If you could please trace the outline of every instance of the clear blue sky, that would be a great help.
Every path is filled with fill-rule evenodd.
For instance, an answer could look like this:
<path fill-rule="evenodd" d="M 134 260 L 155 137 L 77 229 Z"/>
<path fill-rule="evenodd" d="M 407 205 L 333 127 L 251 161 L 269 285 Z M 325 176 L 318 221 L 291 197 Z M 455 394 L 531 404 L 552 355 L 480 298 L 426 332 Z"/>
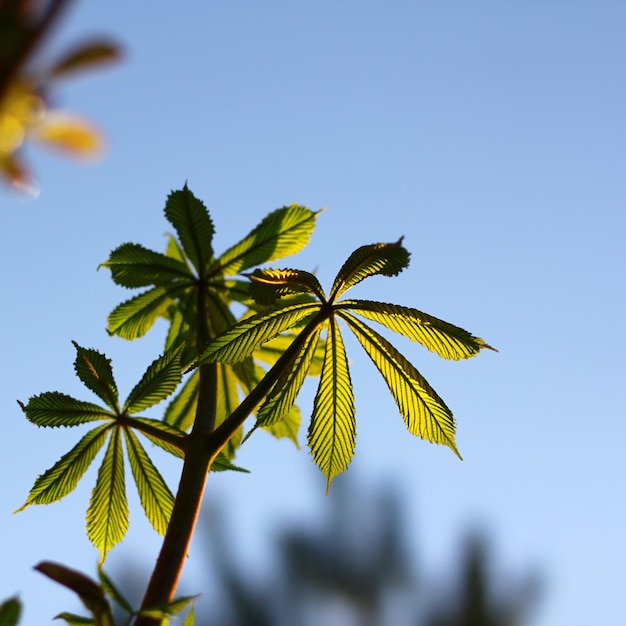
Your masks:
<path fill-rule="evenodd" d="M 5 290 L 0 315 L 3 354 L 1 408 L 5 431 L 0 443 L 3 483 L 0 528 L 0 597 L 19 592 L 26 605 L 25 626 L 48 624 L 56 612 L 75 607 L 74 599 L 30 569 L 41 559 L 58 560 L 94 573 L 98 555 L 84 533 L 84 514 L 96 473 L 89 472 L 75 493 L 58 504 L 11 514 L 24 500 L 34 479 L 77 441 L 79 431 L 40 431 L 26 421 L 14 400 L 55 389 L 90 399 L 73 374 L 73 339 L 112 357 L 120 389 L 128 391 L 162 346 L 159 330 L 135 345 L 107 337 L 103 326 L 107 312 L 125 296 L 97 266 L 117 244 L 130 240 L 161 250 L 167 225 L 161 213 L 167 193 L 185 183 L 208 205 L 217 227 L 216 249 L 225 249 L 273 209 L 293 201 L 315 208 L 327 207 L 308 249 L 289 264 L 314 270 L 326 285 L 349 252 L 360 244 L 404 238 L 413 263 L 399 279 L 370 281 L 368 296 L 412 306 L 467 328 L 501 350 L 463 363 L 444 363 L 415 345 L 398 343 L 456 413 L 462 463 L 448 450 L 408 436 L 391 399 L 364 355 L 348 344 L 357 396 L 357 451 L 350 471 L 364 488 L 395 480 L 405 495 L 410 535 L 430 570 L 445 572 L 468 525 L 480 524 L 492 532 L 497 567 L 515 572 L 538 569 L 547 583 L 535 626 L 612 626 L 623 622 L 623 587 L 626 552 L 624 360 L 626 190 L 626 4 L 617 1 L 479 2 L 362 1 L 268 2 L 218 2 L 76 3 L 53 48 L 88 34 L 108 33 L 126 46 L 126 59 L 119 67 L 67 85 L 57 96 L 64 106 L 94 118 L 106 131 L 110 152 L 102 162 L 86 167 L 32 150 L 42 190 L 38 200 L 24 203 L 5 193 L 0 198 L 4 231 L 1 253 Z M 208 493 L 227 504 L 241 548 L 253 566 L 269 557 L 268 536 L 285 520 L 308 520 L 317 515 L 324 487 L 307 454 L 261 433 L 245 444 L 238 461 L 254 473 L 210 478 Z M 112 568 L 130 556 L 140 567 L 154 556 L 159 543 L 133 498 L 130 536 L 110 557 Z M 166 461 L 170 485 L 176 484 L 176 464 Z M 189 578 L 201 557 L 190 556 Z"/>

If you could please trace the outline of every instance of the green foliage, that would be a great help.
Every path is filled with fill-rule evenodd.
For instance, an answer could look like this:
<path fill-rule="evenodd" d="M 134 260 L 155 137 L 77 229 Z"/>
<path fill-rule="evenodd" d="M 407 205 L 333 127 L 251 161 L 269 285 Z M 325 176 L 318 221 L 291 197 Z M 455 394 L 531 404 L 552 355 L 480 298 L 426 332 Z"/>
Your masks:
<path fill-rule="evenodd" d="M 454 440 L 455 422 L 452 412 L 416 368 L 383 337 L 359 319 L 358 314 L 418 342 L 445 359 L 463 359 L 473 356 L 484 348 L 491 348 L 481 339 L 458 327 L 411 308 L 367 300 L 336 300 L 350 288 L 373 275 L 395 276 L 408 265 L 410 255 L 400 241 L 362 246 L 352 253 L 338 272 L 327 299 L 316 277 L 307 272 L 290 269 L 258 269 L 248 275 L 252 283 L 250 294 L 260 304 L 274 304 L 271 309 L 246 318 L 211 342 L 196 363 L 235 363 L 253 355 L 264 343 L 299 324 L 307 324 L 301 333 L 305 338 L 269 392 L 257 415 L 257 425 L 280 424 L 292 408 L 310 366 L 322 330 L 326 330 L 326 344 L 321 375 L 308 431 L 308 445 L 315 461 L 326 477 L 328 487 L 333 477 L 346 469 L 353 455 L 356 431 L 354 397 L 344 345 L 337 322 L 340 318 L 347 323 L 387 383 L 409 432 L 431 442 L 447 445 L 460 457 Z M 278 299 L 307 292 L 316 300 L 280 305 Z"/>
<path fill-rule="evenodd" d="M 16 626 L 18 625 L 21 613 L 21 602 L 16 598 L 10 598 L 2 603 L 0 606 L 0 626 Z"/>
<path fill-rule="evenodd" d="M 45 392 L 20 405 L 30 422 L 42 427 L 70 427 L 99 421 L 55 464 L 37 479 L 20 511 L 32 504 L 46 504 L 59 500 L 72 491 L 101 449 L 105 449 L 87 512 L 87 535 L 100 552 L 102 562 L 127 531 L 129 515 L 126 492 L 127 466 L 137 488 L 142 508 L 157 533 L 165 534 L 164 550 L 177 564 L 158 561 L 142 607 L 135 613 L 100 568 L 100 585 L 58 564 L 43 564 L 38 569 L 77 592 L 94 617 L 86 618 L 65 612 L 58 617 L 70 624 L 109 624 L 110 610 L 107 595 L 142 625 L 165 622 L 169 616 L 189 608 L 192 598 L 174 599 L 175 581 L 154 590 L 152 584 L 182 565 L 203 492 L 206 470 L 246 472 L 232 462 L 239 447 L 258 427 L 297 443 L 302 415 L 295 402 L 307 376 L 320 376 L 306 438 L 312 457 L 327 479 L 327 491 L 333 478 L 347 468 L 354 454 L 356 433 L 355 396 L 340 324 L 351 330 L 386 382 L 409 432 L 428 441 L 449 446 L 457 456 L 454 415 L 417 369 L 384 337 L 365 322 L 374 322 L 406 337 L 446 359 L 466 359 L 491 346 L 461 328 L 410 307 L 362 299 L 341 299 L 347 290 L 373 275 L 395 276 L 408 266 L 410 255 L 401 242 L 364 245 L 348 255 L 327 296 L 315 275 L 304 270 L 254 267 L 300 251 L 309 240 L 318 214 L 297 204 L 277 209 L 220 256 L 213 250 L 214 224 L 205 206 L 186 187 L 169 195 L 163 213 L 176 233 L 168 235 L 164 253 L 126 242 L 114 250 L 102 265 L 110 270 L 113 281 L 124 288 L 143 290 L 115 307 L 108 317 L 108 333 L 131 341 L 146 334 L 159 318 L 167 323 L 164 353 L 150 365 L 124 402 L 120 401 L 111 363 L 102 353 L 76 344 L 75 373 L 101 404 L 85 401 L 57 392 Z M 184 461 L 184 469 L 175 499 L 137 434 Z M 170 397 L 161 420 L 140 415 Z M 186 519 L 189 531 L 168 528 L 173 517 Z M 244 438 L 243 424 L 255 412 L 256 421 Z M 192 605 L 183 623 L 194 624 Z"/>
<path fill-rule="evenodd" d="M 31 398 L 27 404 L 20 404 L 28 419 L 37 425 L 50 427 L 73 426 L 95 420 L 105 421 L 84 435 L 77 444 L 54 465 L 37 479 L 26 501 L 18 511 L 32 504 L 49 504 L 62 498 L 72 491 L 108 439 L 108 443 L 87 512 L 87 532 L 91 541 L 99 550 L 103 560 L 111 548 L 123 538 L 128 528 L 128 511 L 124 473 L 123 436 L 134 480 L 146 515 L 157 532 L 165 534 L 173 503 L 172 494 L 133 431 L 138 430 L 170 452 L 182 452 L 184 433 L 162 422 L 131 416 L 161 401 L 173 393 L 181 379 L 180 359 L 182 348 L 167 352 L 152 363 L 129 395 L 123 409 L 119 408 L 116 385 L 109 359 L 97 351 L 83 348 L 74 342 L 77 352 L 75 370 L 81 381 L 107 404 L 108 408 L 81 401 L 63 394 L 49 392 Z"/>

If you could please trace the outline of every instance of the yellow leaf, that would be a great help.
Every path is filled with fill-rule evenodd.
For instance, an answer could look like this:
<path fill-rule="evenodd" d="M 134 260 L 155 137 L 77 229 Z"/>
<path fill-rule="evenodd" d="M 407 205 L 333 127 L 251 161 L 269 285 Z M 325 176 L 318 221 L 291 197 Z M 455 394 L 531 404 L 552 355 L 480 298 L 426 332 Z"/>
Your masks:
<path fill-rule="evenodd" d="M 81 158 L 93 158 L 99 156 L 103 150 L 103 140 L 99 131 L 88 122 L 77 117 L 58 113 L 48 114 L 42 122 L 32 129 L 31 133 L 34 139 L 44 144 L 59 150 L 69 155 Z"/>

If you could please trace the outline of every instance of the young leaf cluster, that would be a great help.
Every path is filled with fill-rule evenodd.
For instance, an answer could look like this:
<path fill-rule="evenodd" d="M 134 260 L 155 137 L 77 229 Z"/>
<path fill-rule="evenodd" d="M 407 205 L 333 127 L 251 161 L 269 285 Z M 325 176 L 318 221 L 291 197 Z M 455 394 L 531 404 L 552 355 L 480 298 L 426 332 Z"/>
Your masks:
<path fill-rule="evenodd" d="M 106 446 L 87 512 L 87 532 L 90 539 L 100 552 L 103 560 L 109 550 L 123 538 L 128 528 L 128 511 L 125 482 L 124 447 L 145 514 L 156 531 L 164 535 L 170 516 L 174 499 L 167 485 L 147 453 L 135 431 L 139 431 L 152 442 L 171 452 L 177 452 L 181 457 L 185 449 L 185 433 L 161 421 L 143 417 L 138 414 L 157 404 L 173 393 L 181 379 L 180 348 L 167 352 L 151 364 L 124 403 L 120 404 L 117 388 L 110 362 L 105 356 L 94 350 L 84 348 L 75 343 L 76 350 L 75 371 L 85 386 L 98 396 L 102 404 L 87 402 L 59 392 L 47 392 L 33 397 L 25 404 L 19 403 L 30 422 L 43 427 L 71 427 L 90 422 L 101 422 L 98 426 L 87 432 L 72 449 L 35 481 L 26 501 L 18 511 L 32 504 L 48 504 L 59 500 L 74 490 L 80 480 L 100 450 Z"/>
<path fill-rule="evenodd" d="M 317 213 L 296 204 L 273 211 L 245 237 L 220 255 L 215 255 L 213 248 L 214 225 L 205 207 L 186 187 L 169 195 L 164 214 L 178 235 L 169 235 L 165 254 L 149 250 L 138 244 L 126 243 L 114 250 L 103 266 L 110 269 L 114 282 L 128 288 L 144 288 L 141 292 L 116 307 L 108 317 L 108 333 L 130 340 L 143 336 L 159 318 L 166 318 L 169 323 L 165 349 L 183 345 L 182 363 L 187 366 L 195 361 L 210 340 L 235 325 L 238 321 L 230 307 L 236 302 L 244 307 L 243 317 L 258 310 L 258 304 L 249 297 L 247 281 L 235 277 L 249 268 L 299 252 L 306 244 L 314 228 Z M 239 405 L 239 392 L 248 393 L 255 387 L 263 373 L 250 358 L 236 364 L 216 363 L 216 391 L 217 404 L 213 427 L 217 426 Z M 199 376 L 197 370 L 187 380 L 165 411 L 165 422 L 182 430 L 188 430 L 194 423 L 199 393 Z M 280 430 L 269 428 L 276 436 L 288 436 L 294 440 L 299 422 L 299 413 L 293 410 L 289 428 Z M 272 363 L 284 344 L 278 342 L 255 355 L 259 360 Z M 230 459 L 241 440 L 241 431 L 230 442 L 228 451 Z"/>
<path fill-rule="evenodd" d="M 250 293 L 257 302 L 274 306 L 242 321 L 212 341 L 196 363 L 237 363 L 248 358 L 266 342 L 297 325 L 304 326 L 298 335 L 297 348 L 290 351 L 288 364 L 273 384 L 257 412 L 257 426 L 280 423 L 289 413 L 311 366 L 322 332 L 326 334 L 322 368 L 308 431 L 308 442 L 313 458 L 327 478 L 327 484 L 347 467 L 354 453 L 356 430 L 354 395 L 344 343 L 338 321 L 343 321 L 353 333 L 383 377 L 410 432 L 432 442 L 447 445 L 460 457 L 455 442 L 455 422 L 452 412 L 420 373 L 393 345 L 360 318 L 366 318 L 421 344 L 445 359 L 463 359 L 476 355 L 482 348 L 491 348 L 483 340 L 456 326 L 412 308 L 368 300 L 340 299 L 348 289 L 373 275 L 395 276 L 409 264 L 409 254 L 400 241 L 394 243 L 365 245 L 353 252 L 337 274 L 327 298 L 316 276 L 302 270 L 284 269 L 258 269 L 248 275 L 252 283 Z M 278 301 L 286 295 L 309 293 L 314 300 L 284 305 Z"/>
<path fill-rule="evenodd" d="M 190 608 L 182 626 L 194 626 L 194 618 L 193 603 L 195 596 L 177 598 L 167 604 L 137 611 L 133 609 L 130 603 L 121 591 L 104 571 L 101 565 L 98 569 L 98 582 L 80 572 L 54 562 L 45 561 L 38 564 L 34 569 L 74 592 L 92 616 L 88 617 L 64 611 L 55 617 L 64 621 L 69 626 L 89 625 L 96 626 L 114 626 L 113 611 L 111 600 L 124 612 L 128 614 L 129 619 L 138 616 L 148 616 L 159 620 L 166 624 L 169 617 Z"/>

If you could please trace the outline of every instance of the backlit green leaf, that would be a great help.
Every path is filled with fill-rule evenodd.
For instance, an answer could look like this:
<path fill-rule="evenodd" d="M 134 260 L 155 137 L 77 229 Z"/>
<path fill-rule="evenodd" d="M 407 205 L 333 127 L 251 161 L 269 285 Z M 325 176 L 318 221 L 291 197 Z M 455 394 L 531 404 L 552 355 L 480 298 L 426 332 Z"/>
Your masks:
<path fill-rule="evenodd" d="M 110 360 L 96 350 L 83 348 L 73 341 L 77 354 L 74 365 L 76 373 L 82 382 L 111 408 L 115 413 L 118 409 L 118 392 L 114 378 Z"/>
<path fill-rule="evenodd" d="M 122 540 L 128 528 L 128 506 L 125 489 L 124 472 L 124 462 L 119 429 L 116 428 L 113 432 L 102 463 L 99 470 L 96 484 L 91 497 L 87 515 L 87 533 L 90 540 L 99 549 L 102 562 L 111 548 Z"/>
<path fill-rule="evenodd" d="M 262 426 L 262 428 L 271 434 L 277 439 L 286 438 L 293 442 L 297 449 L 299 448 L 298 435 L 301 422 L 301 413 L 299 409 L 296 405 L 292 405 L 285 415 L 278 421 L 271 424 Z"/>
<path fill-rule="evenodd" d="M 173 393 L 181 381 L 182 375 L 180 364 L 182 346 L 174 350 L 167 352 L 150 365 L 139 382 L 130 393 L 124 406 L 124 413 L 130 414 L 140 412 L 160 402 Z"/>
<path fill-rule="evenodd" d="M 346 469 L 354 453 L 356 431 L 354 399 L 344 345 L 335 319 L 331 317 L 328 321 L 328 334 L 326 341 L 325 357 L 308 432 L 308 443 L 315 462 L 327 478 L 327 491 L 333 478 Z"/>
<path fill-rule="evenodd" d="M 113 415 L 105 409 L 95 404 L 78 400 L 68 395 L 58 392 L 45 392 L 37 396 L 31 397 L 26 405 L 18 401 L 28 420 L 36 425 L 48 427 L 73 426 L 91 421 L 106 419 L 113 419 Z"/>
<path fill-rule="evenodd" d="M 213 255 L 212 241 L 214 233 L 214 226 L 205 205 L 195 197 L 185 184 L 184 189 L 170 193 L 165 208 L 165 216 L 175 229 L 185 254 L 200 275 L 202 275 Z"/>
<path fill-rule="evenodd" d="M 193 371 L 183 386 L 168 405 L 165 412 L 164 419 L 165 422 L 183 431 L 187 431 L 193 424 L 198 397 L 199 379 L 198 371 Z"/>
<path fill-rule="evenodd" d="M 219 362 L 232 363 L 240 361 L 250 356 L 261 345 L 296 324 L 306 316 L 310 315 L 320 308 L 318 304 L 311 303 L 307 304 L 298 304 L 288 307 L 279 308 L 247 318 L 240 322 L 232 329 L 224 333 L 212 341 L 199 359 L 198 364 L 210 362 Z"/>
<path fill-rule="evenodd" d="M 37 504 L 49 504 L 59 500 L 74 490 L 77 484 L 103 445 L 113 424 L 109 423 L 97 427 L 89 432 L 67 453 L 52 467 L 36 479 L 26 501 L 16 512 L 20 511 L 30 505 Z"/>
<path fill-rule="evenodd" d="M 117 284 L 129 288 L 137 288 L 151 286 L 160 286 L 169 285 L 172 281 L 182 279 L 189 282 L 192 275 L 187 265 L 181 261 L 157 252 L 147 249 L 139 244 L 125 243 L 111 252 L 109 259 L 100 266 L 110 268 L 113 281 Z"/>
<path fill-rule="evenodd" d="M 167 485 L 145 451 L 135 434 L 127 427 L 124 431 L 129 462 L 137 487 L 141 503 L 148 519 L 158 534 L 165 535 L 173 507 L 174 499 Z"/>
<path fill-rule="evenodd" d="M 273 304 L 281 298 L 287 295 L 302 293 L 308 293 L 316 295 L 321 301 L 325 300 L 323 290 L 317 278 L 312 274 L 306 271 L 291 269 L 267 269 L 255 269 L 252 273 L 247 275 L 251 282 L 250 287 L 250 296 L 257 302 L 263 304 Z"/>
<path fill-rule="evenodd" d="M 329 300 L 334 301 L 348 289 L 370 276 L 374 275 L 395 276 L 408 266 L 410 254 L 401 244 L 402 238 L 396 243 L 381 243 L 362 246 L 355 250 L 346 261 L 338 273 L 333 285 Z"/>
<path fill-rule="evenodd" d="M 340 313 L 341 317 L 347 322 L 361 344 L 384 378 L 395 400 L 409 432 L 431 442 L 449 446 L 461 459 L 455 443 L 455 421 L 451 411 L 423 377 L 388 341 L 356 318 L 346 313 Z"/>
<path fill-rule="evenodd" d="M 256 351 L 254 356 L 255 360 L 269 365 L 273 365 L 293 341 L 299 325 L 296 325 L 295 330 L 284 333 L 267 342 Z M 319 338 L 311 363 L 307 372 L 307 376 L 320 376 L 325 350 L 325 343 L 323 339 Z"/>
<path fill-rule="evenodd" d="M 318 347 L 321 330 L 319 326 L 308 339 L 290 367 L 286 368 L 286 372 L 275 384 L 257 413 L 258 426 L 269 426 L 278 422 L 287 416 L 293 405 L 305 379 Z"/>
<path fill-rule="evenodd" d="M 361 300 L 349 300 L 341 302 L 341 309 L 349 310 L 381 324 L 393 331 L 401 334 L 414 341 L 418 342 L 443 358 L 456 360 L 469 358 L 475 355 L 483 348 L 493 349 L 482 340 L 463 329 L 415 309 L 391 304 Z"/>
<path fill-rule="evenodd" d="M 315 225 L 315 219 L 319 212 L 314 212 L 305 207 L 296 204 L 273 211 L 265 218 L 241 241 L 221 255 L 217 261 L 213 270 L 225 276 L 232 276 L 246 269 L 299 252 L 308 242 Z"/>
<path fill-rule="evenodd" d="M 143 336 L 166 311 L 171 301 L 171 293 L 164 287 L 155 287 L 132 298 L 118 305 L 109 315 L 107 319 L 107 329 L 110 335 L 116 335 L 128 340 L 132 340 Z"/>

